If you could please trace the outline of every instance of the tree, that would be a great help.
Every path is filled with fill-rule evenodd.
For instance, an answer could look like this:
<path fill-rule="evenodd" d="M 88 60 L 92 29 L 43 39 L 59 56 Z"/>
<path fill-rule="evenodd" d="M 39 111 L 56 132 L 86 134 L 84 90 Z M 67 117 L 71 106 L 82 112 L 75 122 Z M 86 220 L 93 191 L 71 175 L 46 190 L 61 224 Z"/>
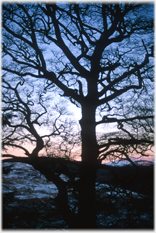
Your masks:
<path fill-rule="evenodd" d="M 70 159 L 71 151 L 76 143 L 80 143 L 78 137 L 79 133 L 75 132 L 75 122 L 70 119 L 70 114 L 67 110 L 67 102 L 65 108 L 62 102 L 52 107 L 52 97 L 49 97 L 47 92 L 48 86 L 43 84 L 36 85 L 32 82 L 31 84 L 23 79 L 5 80 L 9 77 L 4 74 L 2 85 L 3 94 L 2 97 L 3 129 L 2 142 L 3 150 L 7 152 L 9 148 L 19 149 L 24 152 L 25 157 L 21 157 L 22 153 L 19 156 L 12 153 L 1 155 L 8 158 L 4 161 L 15 162 L 23 162 L 31 165 L 43 174 L 46 178 L 54 183 L 58 189 L 59 193 L 57 198 L 55 201 L 59 207 L 68 224 L 70 225 L 71 219 L 71 212 L 70 214 L 67 198 L 67 188 L 68 184 L 73 183 L 75 178 L 71 176 L 70 168 L 67 167 L 63 162 L 62 158 L 64 158 L 68 161 Z M 64 182 L 59 176 L 64 173 L 69 180 L 69 182 Z M 52 143 L 52 138 L 54 138 L 55 148 L 50 148 Z M 44 149 L 47 151 L 41 153 L 44 155 L 42 157 L 40 152 Z M 31 152 L 30 144 L 32 144 L 32 150 Z M 50 110 L 48 107 L 50 101 Z M 60 144 L 56 144 L 58 140 Z M 14 153 L 18 153 L 16 149 Z M 65 215 L 69 212 L 67 216 Z M 54 151 L 57 150 L 57 153 Z"/>
<path fill-rule="evenodd" d="M 82 165 L 80 179 L 79 202 L 79 210 L 78 217 L 79 227 L 88 228 L 96 227 L 95 185 L 96 173 L 96 166 L 99 160 L 103 160 L 110 155 L 120 157 L 121 154 L 130 160 L 129 153 L 132 147 L 136 149 L 141 145 L 149 149 L 149 145 L 153 143 L 151 136 L 144 133 L 149 128 L 152 135 L 152 126 L 153 114 L 152 110 L 148 110 L 148 102 L 153 94 L 153 37 L 153 4 L 128 4 L 122 3 L 102 4 L 98 3 L 94 4 L 42 4 L 3 4 L 3 70 L 15 75 L 30 78 L 45 79 L 59 87 L 63 92 L 62 96 L 69 99 L 72 103 L 78 105 L 81 109 L 82 117 L 80 121 L 82 147 L 81 151 Z M 125 136 L 109 138 L 107 142 L 99 145 L 97 141 L 96 128 L 101 123 L 114 123 L 118 130 L 124 133 Z M 96 112 L 102 119 L 97 120 Z"/>
<path fill-rule="evenodd" d="M 65 155 L 69 157 L 71 150 L 76 142 L 76 133 L 72 130 L 74 122 L 70 120 L 70 114 L 64 106 L 60 106 L 61 103 L 53 106 L 51 105 L 49 110 L 47 102 L 52 102 L 52 97 L 50 98 L 47 93 L 47 85 L 41 87 L 36 85 L 32 82 L 31 84 L 25 80 L 16 80 L 8 82 L 3 76 L 2 89 L 2 98 L 3 128 L 2 143 L 4 150 L 11 147 L 19 149 L 24 152 L 25 155 L 31 157 L 29 158 L 34 158 L 38 157 L 41 150 L 44 149 L 46 150 L 46 154 L 53 154 L 50 147 L 52 143 L 51 138 L 57 138 L 60 142 L 59 147 L 55 141 L 56 146 L 57 145 L 58 155 L 60 150 L 64 150 L 60 147 L 64 143 L 66 147 L 66 151 Z M 67 132 L 71 139 L 70 145 L 71 143 L 71 149 L 68 148 L 66 144 L 67 139 L 65 139 Z M 30 145 L 32 145 L 32 148 L 30 150 Z M 73 137 L 75 137 L 75 143 L 73 138 Z M 4 155 L 8 157 L 8 154 Z"/>

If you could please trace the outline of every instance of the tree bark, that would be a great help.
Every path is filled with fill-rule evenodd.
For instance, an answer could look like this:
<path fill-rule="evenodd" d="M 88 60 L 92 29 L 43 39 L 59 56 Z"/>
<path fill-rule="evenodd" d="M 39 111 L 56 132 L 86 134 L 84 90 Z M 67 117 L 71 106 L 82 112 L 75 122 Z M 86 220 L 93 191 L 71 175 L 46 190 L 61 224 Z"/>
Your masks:
<path fill-rule="evenodd" d="M 95 114 L 96 108 L 90 100 L 90 103 L 84 103 L 82 107 L 82 118 L 80 121 L 81 128 L 82 146 L 82 164 L 80 176 L 80 180 L 79 201 L 79 211 L 78 216 L 79 228 L 96 228 L 96 216 L 95 195 L 95 190 L 96 170 L 96 166 L 98 153 L 98 149 L 97 145 L 95 127 Z"/>

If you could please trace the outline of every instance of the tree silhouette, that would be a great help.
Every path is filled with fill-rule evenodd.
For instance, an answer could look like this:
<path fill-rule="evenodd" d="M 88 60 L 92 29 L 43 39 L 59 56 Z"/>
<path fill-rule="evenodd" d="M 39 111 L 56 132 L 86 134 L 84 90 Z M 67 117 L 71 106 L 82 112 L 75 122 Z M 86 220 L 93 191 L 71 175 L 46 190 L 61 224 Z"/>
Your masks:
<path fill-rule="evenodd" d="M 128 4 L 122 3 L 102 4 L 98 3 L 94 4 L 11 4 L 3 3 L 3 70 L 15 75 L 30 78 L 45 79 L 60 88 L 63 92 L 63 96 L 81 108 L 82 117 L 80 121 L 81 131 L 82 148 L 81 152 L 82 164 L 80 178 L 78 221 L 81 228 L 96 228 L 95 184 L 96 174 L 96 164 L 110 155 L 120 157 L 124 156 L 130 160 L 131 149 L 144 155 L 147 150 L 153 142 L 152 137 L 153 106 L 151 100 L 153 93 L 153 8 L 153 4 Z M 121 135 L 108 138 L 99 144 L 97 143 L 96 127 L 102 123 L 105 124 L 114 123 Z M 97 112 L 102 119 L 97 120 Z"/>
<path fill-rule="evenodd" d="M 57 137 L 57 141 L 59 137 L 60 144 L 58 146 L 56 142 L 55 143 L 57 146 L 58 154 L 60 154 L 62 149 L 60 145 L 64 144 L 66 150 L 65 154 L 68 158 L 71 153 L 71 150 L 76 142 L 76 133 L 72 132 L 73 123 L 75 123 L 70 120 L 70 116 L 64 106 L 59 106 L 57 105 L 52 107 L 51 103 L 50 113 L 48 106 L 45 102 L 52 101 L 52 97 L 50 100 L 46 93 L 47 85 L 43 86 L 43 88 L 39 87 L 33 83 L 27 83 L 24 79 L 21 81 L 17 80 L 7 82 L 3 76 L 2 89 L 3 89 L 2 94 L 3 129 L 2 142 L 3 148 L 6 149 L 10 147 L 17 148 L 24 152 L 25 155 L 30 157 L 35 158 L 39 156 L 39 152 L 44 148 L 47 154 L 53 155 L 51 145 L 52 142 L 51 139 Z M 66 134 L 69 134 L 71 147 L 70 150 L 67 145 Z M 31 152 L 27 147 L 32 144 L 33 148 Z M 55 157 L 58 156 L 55 152 Z M 6 153 L 5 156 L 9 156 Z M 12 157 L 14 155 L 9 155 Z M 49 118 L 50 115 L 51 121 Z M 74 140 L 74 136 L 75 138 L 75 143 Z"/>

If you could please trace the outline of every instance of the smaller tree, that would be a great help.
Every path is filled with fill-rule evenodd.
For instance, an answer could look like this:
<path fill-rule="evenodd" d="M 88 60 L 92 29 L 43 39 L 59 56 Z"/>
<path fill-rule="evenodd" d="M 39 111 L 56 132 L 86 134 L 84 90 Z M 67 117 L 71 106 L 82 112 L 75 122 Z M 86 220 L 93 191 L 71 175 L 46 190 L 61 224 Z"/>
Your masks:
<path fill-rule="evenodd" d="M 3 91 L 2 98 L 3 104 L 2 108 L 3 118 L 3 136 L 2 140 L 3 148 L 5 151 L 9 148 L 16 148 L 22 150 L 26 156 L 33 158 L 37 158 L 39 154 L 44 148 L 49 155 L 52 149 L 51 144 L 53 139 L 57 146 L 57 151 L 65 151 L 65 156 L 70 155 L 74 145 L 75 144 L 74 139 L 77 133 L 72 130 L 74 126 L 75 122 L 70 119 L 69 113 L 65 107 L 54 104 L 53 108 L 49 109 L 48 102 L 54 101 L 48 97 L 47 90 L 49 85 L 45 84 L 44 88 L 39 87 L 35 87 L 33 84 L 27 83 L 24 79 L 12 82 L 11 85 L 4 76 L 2 86 Z M 67 145 L 68 137 L 70 137 L 70 149 Z M 61 143 L 56 143 L 55 137 L 58 136 L 60 140 L 56 139 Z M 32 151 L 29 150 L 32 146 Z M 64 143 L 64 149 L 62 148 Z M 63 156 L 63 152 L 61 155 Z"/>
<path fill-rule="evenodd" d="M 41 89 L 41 82 L 37 85 L 30 83 L 23 79 L 16 79 L 12 81 L 9 81 L 7 76 L 4 75 L 2 85 L 2 104 L 3 124 L 2 145 L 5 152 L 10 148 L 19 149 L 24 152 L 26 157 L 23 157 L 11 154 L 3 154 L 3 157 L 11 157 L 11 159 L 6 159 L 2 161 L 19 162 L 23 162 L 31 165 L 42 174 L 50 181 L 54 183 L 58 189 L 58 196 L 55 200 L 65 220 L 70 227 L 74 226 L 74 215 L 73 215 L 68 202 L 68 192 L 67 188 L 69 185 L 75 187 L 75 179 L 78 175 L 77 170 L 72 173 L 70 163 L 75 163 L 70 160 L 72 150 L 76 144 L 77 146 L 79 142 L 79 132 L 76 131 L 75 121 L 70 119 L 70 114 L 65 104 L 59 102 L 60 105 L 54 103 L 52 108 L 51 102 L 54 102 L 52 98 L 48 96 L 48 91 L 54 91 L 54 86 L 49 87 L 49 83 L 45 83 Z M 61 173 L 67 177 L 66 181 L 62 180 Z M 73 194 L 77 196 L 77 192 L 75 188 L 72 188 Z M 33 150 L 29 149 L 31 143 Z M 66 163 L 66 158 L 68 161 L 68 166 Z M 65 160 L 59 157 L 65 157 Z M 79 166 L 79 163 L 74 164 Z"/>

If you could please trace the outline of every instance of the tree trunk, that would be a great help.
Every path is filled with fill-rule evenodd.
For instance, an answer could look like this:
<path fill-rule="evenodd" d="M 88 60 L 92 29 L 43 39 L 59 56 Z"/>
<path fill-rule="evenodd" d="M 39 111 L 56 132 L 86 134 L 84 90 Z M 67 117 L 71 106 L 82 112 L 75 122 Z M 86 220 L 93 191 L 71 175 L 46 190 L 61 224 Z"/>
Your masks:
<path fill-rule="evenodd" d="M 80 121 L 81 128 L 82 146 L 82 165 L 80 177 L 79 203 L 79 210 L 78 217 L 79 227 L 82 228 L 96 228 L 96 217 L 95 196 L 95 190 L 96 170 L 96 166 L 98 153 L 98 149 L 97 145 L 95 127 L 95 113 L 96 107 L 92 104 L 94 103 L 87 103 L 82 106 L 82 118 Z"/>
<path fill-rule="evenodd" d="M 44 144 L 43 139 L 38 135 L 37 134 L 35 135 L 36 139 L 36 146 L 32 152 L 30 156 L 32 159 L 38 158 L 38 155 L 41 149 L 42 150 L 44 146 Z"/>
<path fill-rule="evenodd" d="M 56 204 L 57 202 L 58 209 L 63 218 L 66 222 L 69 228 L 75 228 L 75 216 L 70 209 L 70 207 L 68 204 L 68 199 L 67 186 L 66 182 L 62 180 L 59 176 L 60 175 L 55 174 L 52 170 L 48 168 L 49 162 L 45 156 L 45 158 L 41 158 L 41 157 L 39 158 L 34 158 L 34 163 L 33 161 L 32 166 L 47 178 L 47 180 L 52 181 L 56 186 L 58 190 L 58 194 L 56 198 L 55 197 Z"/>

